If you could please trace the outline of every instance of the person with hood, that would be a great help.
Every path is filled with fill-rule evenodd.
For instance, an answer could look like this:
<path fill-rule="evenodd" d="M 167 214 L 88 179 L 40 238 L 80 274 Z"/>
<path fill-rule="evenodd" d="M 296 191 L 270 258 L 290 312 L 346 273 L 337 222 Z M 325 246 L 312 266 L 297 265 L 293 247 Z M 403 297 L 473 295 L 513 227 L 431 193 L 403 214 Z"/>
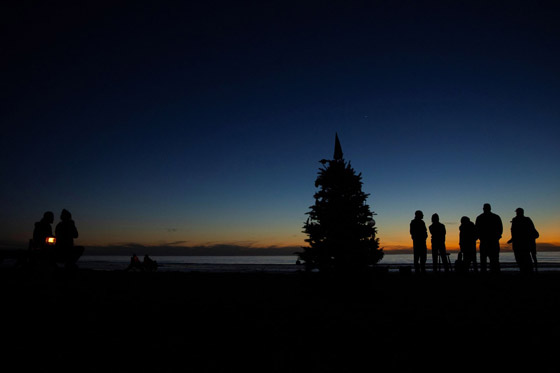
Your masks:
<path fill-rule="evenodd" d="M 57 225 L 55 230 L 56 242 L 56 254 L 57 262 L 64 263 L 65 267 L 74 267 L 76 263 L 83 253 L 84 248 L 80 246 L 74 246 L 74 239 L 78 237 L 78 232 L 69 210 L 63 209 L 60 216 L 61 221 Z"/>

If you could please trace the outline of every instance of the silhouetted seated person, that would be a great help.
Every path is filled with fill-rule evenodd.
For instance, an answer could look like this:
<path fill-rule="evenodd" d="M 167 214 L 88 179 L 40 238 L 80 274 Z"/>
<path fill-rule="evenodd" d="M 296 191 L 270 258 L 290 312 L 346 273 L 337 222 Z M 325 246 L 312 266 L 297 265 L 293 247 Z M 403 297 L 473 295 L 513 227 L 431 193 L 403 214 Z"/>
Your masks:
<path fill-rule="evenodd" d="M 135 270 L 142 271 L 143 269 L 143 265 L 136 254 L 133 254 L 130 260 L 129 266 L 126 269 L 126 271 Z"/>
<path fill-rule="evenodd" d="M 34 263 L 39 261 L 52 260 L 54 255 L 54 250 L 53 246 L 48 244 L 47 239 L 53 237 L 52 228 L 51 224 L 54 222 L 54 214 L 50 211 L 46 211 L 43 216 L 42 219 L 34 224 L 33 237 L 29 243 L 29 259 Z"/>
<path fill-rule="evenodd" d="M 440 258 L 444 266 L 445 272 L 449 272 L 449 264 L 448 262 L 445 244 L 446 229 L 444 224 L 440 223 L 438 214 L 432 214 L 432 224 L 429 228 L 431 234 L 432 252 L 433 268 L 435 272 L 439 270 L 438 257 Z"/>
<path fill-rule="evenodd" d="M 476 231 L 474 223 L 467 217 L 463 216 L 461 219 L 461 224 L 459 228 L 460 232 L 459 243 L 462 260 L 459 270 L 467 272 L 470 269 L 471 263 L 475 272 L 478 272 L 476 257 Z"/>
<path fill-rule="evenodd" d="M 418 210 L 415 213 L 415 218 L 411 221 L 410 226 L 410 234 L 413 241 L 413 247 L 414 263 L 415 273 L 425 273 L 425 265 L 427 257 L 427 248 L 426 244 L 427 234 L 427 230 L 425 224 L 423 220 L 423 215 L 422 211 Z"/>
<path fill-rule="evenodd" d="M 539 235 L 532 221 L 529 217 L 524 216 L 524 211 L 521 207 L 515 210 L 517 215 L 512 219 L 511 232 L 512 238 L 507 242 L 512 244 L 515 259 L 522 273 L 528 273 L 533 270 L 532 255 L 533 255 L 532 250 L 535 250 L 534 256 L 535 266 L 536 268 L 536 239 Z"/>
<path fill-rule="evenodd" d="M 156 271 L 158 266 L 156 261 L 151 259 L 148 255 L 145 255 L 144 257 L 143 266 L 144 270 L 149 272 Z"/>
<path fill-rule="evenodd" d="M 475 224 L 477 237 L 480 241 L 479 249 L 480 255 L 480 266 L 482 272 L 486 272 L 486 268 L 487 258 L 490 262 L 490 270 L 495 273 L 500 272 L 499 255 L 500 248 L 499 241 L 502 236 L 503 231 L 503 227 L 501 219 L 499 216 L 491 212 L 491 206 L 487 202 L 483 207 L 483 213 L 478 216 Z"/>
<path fill-rule="evenodd" d="M 70 212 L 65 209 L 63 209 L 60 216 L 61 221 L 57 225 L 55 229 L 56 242 L 55 251 L 55 260 L 59 263 L 63 263 L 66 268 L 75 268 L 77 262 L 83 253 L 85 247 L 79 246 L 74 246 L 74 239 L 78 237 L 78 232 Z"/>

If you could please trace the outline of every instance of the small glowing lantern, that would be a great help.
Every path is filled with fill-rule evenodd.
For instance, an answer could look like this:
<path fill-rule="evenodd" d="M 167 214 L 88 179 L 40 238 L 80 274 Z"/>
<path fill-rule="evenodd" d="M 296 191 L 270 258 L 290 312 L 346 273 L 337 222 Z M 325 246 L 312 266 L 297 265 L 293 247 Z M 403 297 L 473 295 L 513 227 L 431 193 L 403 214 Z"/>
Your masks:
<path fill-rule="evenodd" d="M 56 242 L 56 238 L 54 237 L 46 237 L 45 242 L 48 245 L 54 245 Z"/>

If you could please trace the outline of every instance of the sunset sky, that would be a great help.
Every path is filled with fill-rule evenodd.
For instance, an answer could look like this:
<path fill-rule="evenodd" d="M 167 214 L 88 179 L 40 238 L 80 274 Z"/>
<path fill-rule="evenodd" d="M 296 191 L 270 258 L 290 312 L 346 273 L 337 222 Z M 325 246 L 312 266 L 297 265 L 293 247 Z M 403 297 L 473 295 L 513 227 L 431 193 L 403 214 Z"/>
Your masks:
<path fill-rule="evenodd" d="M 71 211 L 80 234 L 77 244 L 93 246 L 136 244 L 154 246 L 188 246 L 237 245 L 241 247 L 304 246 L 302 226 L 313 199 L 319 160 L 332 157 L 337 132 L 346 158 L 361 175 L 376 219 L 381 246 L 386 250 L 412 247 L 407 229 L 416 209 L 423 210 L 427 224 L 436 211 L 447 228 L 447 247 L 457 247 L 459 219 L 465 215 L 474 220 L 487 201 L 504 222 L 504 245 L 509 237 L 510 222 L 517 207 L 523 207 L 541 233 L 539 243 L 560 247 L 560 8 L 535 1 L 432 1 L 340 2 L 312 1 L 197 2 L 98 1 L 56 2 L 3 2 L 0 8 L 2 41 L 0 115 L 2 126 L 0 145 L 1 207 L 0 244 L 25 246 L 44 210 L 54 211 L 57 223 L 62 207 Z"/>

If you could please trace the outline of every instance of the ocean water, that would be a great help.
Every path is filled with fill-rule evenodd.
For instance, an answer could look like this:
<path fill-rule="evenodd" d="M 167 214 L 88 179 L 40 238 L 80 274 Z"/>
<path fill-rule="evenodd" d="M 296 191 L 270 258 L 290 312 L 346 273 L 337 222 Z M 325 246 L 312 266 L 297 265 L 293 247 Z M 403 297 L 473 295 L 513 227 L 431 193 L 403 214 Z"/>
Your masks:
<path fill-rule="evenodd" d="M 297 258 L 296 254 L 286 256 L 150 256 L 158 262 L 158 271 L 201 272 L 252 272 L 256 271 L 267 272 L 294 272 L 302 270 L 302 266 L 296 264 Z M 80 268 L 100 270 L 125 270 L 130 262 L 130 256 L 105 256 L 85 255 L 80 260 L 78 264 Z M 386 267 L 391 271 L 397 271 L 400 266 L 409 266 L 413 264 L 413 254 L 386 254 L 379 265 Z M 560 270 L 560 252 L 538 252 L 539 270 Z M 516 270 L 517 266 L 512 252 L 501 252 L 500 261 L 504 270 Z M 427 269 L 430 270 L 432 266 L 431 254 L 428 252 Z M 450 257 L 452 264 L 457 258 L 457 253 L 451 253 Z"/>

